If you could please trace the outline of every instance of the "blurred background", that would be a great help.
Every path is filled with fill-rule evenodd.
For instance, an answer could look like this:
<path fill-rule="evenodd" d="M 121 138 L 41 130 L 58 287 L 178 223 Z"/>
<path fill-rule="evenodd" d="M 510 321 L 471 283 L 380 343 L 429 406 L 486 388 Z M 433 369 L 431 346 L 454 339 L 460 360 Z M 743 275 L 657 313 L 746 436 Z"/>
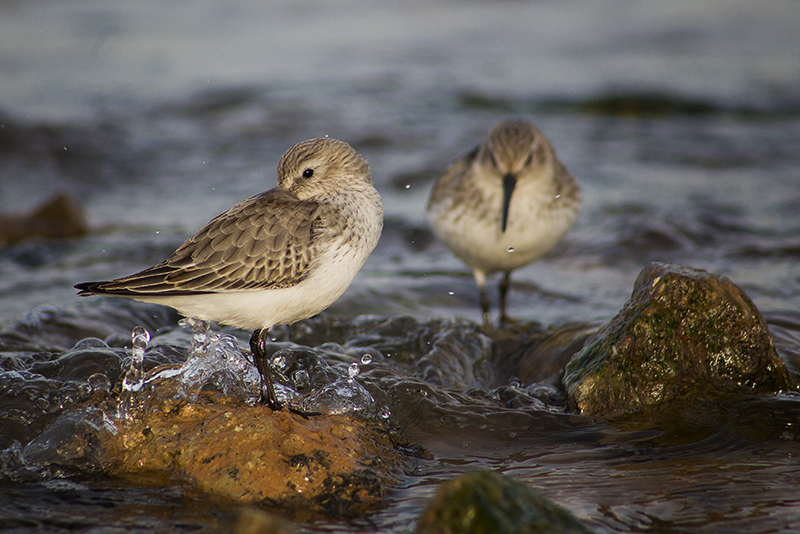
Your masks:
<path fill-rule="evenodd" d="M 204 223 L 235 203 L 276 185 L 276 163 L 283 152 L 303 139 L 328 135 L 349 142 L 368 159 L 387 212 L 381 241 L 347 292 L 326 313 L 346 318 L 362 315 L 481 319 L 477 288 L 468 269 L 433 238 L 423 214 L 431 184 L 450 163 L 480 143 L 491 126 L 503 118 L 524 117 L 540 126 L 583 189 L 583 210 L 573 230 L 551 254 L 514 274 L 509 304 L 511 317 L 569 331 L 571 322 L 598 324 L 610 320 L 628 299 L 637 275 L 650 261 L 674 262 L 727 276 L 745 290 L 766 317 L 783 358 L 797 363 L 800 351 L 800 3 L 796 0 L 592 0 L 408 0 L 403 2 L 274 0 L 0 0 L 0 332 L 3 368 L 0 378 L 0 437 L 9 441 L 29 439 L 75 400 L 82 383 L 60 378 L 60 360 L 51 364 L 52 378 L 38 374 L 79 339 L 100 335 L 119 347 L 143 322 L 168 343 L 181 340 L 175 317 L 157 308 L 110 299 L 75 297 L 74 283 L 126 275 L 161 261 Z M 394 488 L 386 508 L 360 522 L 306 524 L 304 532 L 409 532 L 439 482 L 473 468 L 496 469 L 536 486 L 601 532 L 769 532 L 798 529 L 797 396 L 791 393 L 732 408 L 697 406 L 696 419 L 678 421 L 691 429 L 677 446 L 649 446 L 654 432 L 629 432 L 607 423 L 577 423 L 558 408 L 527 404 L 516 410 L 511 399 L 533 399 L 513 381 L 449 395 L 430 412 L 411 401 L 433 386 L 390 374 L 385 382 L 409 400 L 392 407 L 398 419 L 437 446 Z M 109 529 L 139 532 L 211 529 L 225 508 L 173 486 L 143 489 L 122 482 L 88 481 L 29 471 L 16 443 L 0 452 L 0 476 L 27 484 L 0 484 L 0 526 L 39 532 Z M 94 369 L 91 348 L 106 345 L 91 339 L 70 354 L 72 368 Z M 434 322 L 444 335 L 483 340 L 469 322 Z"/>

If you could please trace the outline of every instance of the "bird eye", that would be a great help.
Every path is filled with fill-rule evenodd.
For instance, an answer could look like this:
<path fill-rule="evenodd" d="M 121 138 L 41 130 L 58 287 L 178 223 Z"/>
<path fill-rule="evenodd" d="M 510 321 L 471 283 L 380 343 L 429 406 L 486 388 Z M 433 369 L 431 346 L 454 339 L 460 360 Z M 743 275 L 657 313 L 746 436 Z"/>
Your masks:
<path fill-rule="evenodd" d="M 314 172 L 314 170 L 310 168 L 308 168 L 303 171 L 302 176 L 305 178 L 309 178 L 313 176 Z"/>
<path fill-rule="evenodd" d="M 534 153 L 532 150 L 525 161 L 524 166 L 526 167 L 530 165 L 533 159 Z"/>

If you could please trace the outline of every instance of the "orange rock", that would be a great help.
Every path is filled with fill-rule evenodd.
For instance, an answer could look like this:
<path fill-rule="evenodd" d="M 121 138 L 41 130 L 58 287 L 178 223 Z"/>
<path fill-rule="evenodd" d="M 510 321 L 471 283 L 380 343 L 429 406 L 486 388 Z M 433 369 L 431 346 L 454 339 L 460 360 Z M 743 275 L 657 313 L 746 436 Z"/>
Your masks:
<path fill-rule="evenodd" d="M 118 425 L 118 431 L 103 447 L 101 463 L 108 474 L 130 477 L 137 474 L 147 478 L 154 476 L 187 481 L 204 492 L 244 503 L 266 503 L 296 510 L 340 516 L 355 516 L 381 505 L 384 497 L 404 462 L 404 457 L 398 450 L 386 431 L 376 425 L 344 416 L 304 416 L 285 410 L 275 412 L 264 406 L 235 406 L 221 403 L 217 395 L 206 394 L 195 405 L 148 407 L 148 413 Z"/>

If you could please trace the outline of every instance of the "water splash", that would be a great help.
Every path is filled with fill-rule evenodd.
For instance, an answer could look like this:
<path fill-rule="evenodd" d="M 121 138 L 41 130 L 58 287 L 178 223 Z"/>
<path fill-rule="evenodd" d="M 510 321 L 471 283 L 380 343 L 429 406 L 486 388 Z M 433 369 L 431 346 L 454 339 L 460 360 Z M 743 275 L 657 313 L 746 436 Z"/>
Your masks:
<path fill-rule="evenodd" d="M 276 393 L 280 400 L 292 410 L 307 414 L 324 415 L 339 415 L 348 414 L 383 420 L 388 419 L 391 412 L 387 407 L 381 406 L 363 385 L 358 380 L 361 374 L 361 365 L 372 363 L 372 356 L 364 353 L 359 359 L 348 364 L 342 363 L 332 365 L 325 356 L 332 356 L 330 346 L 328 351 L 318 351 L 295 346 L 281 349 L 274 353 L 270 360 L 276 387 Z M 346 353 L 338 352 L 338 356 L 342 357 Z"/>
<path fill-rule="evenodd" d="M 144 383 L 144 353 L 150 338 L 149 332 L 141 326 L 136 326 L 132 332 L 132 345 L 131 364 L 123 379 L 122 386 L 123 392 L 136 392 L 140 390 Z"/>
<path fill-rule="evenodd" d="M 144 353 L 150 338 L 149 332 L 143 326 L 136 326 L 133 330 L 131 335 L 132 341 L 131 364 L 123 377 L 119 399 L 118 411 L 117 416 L 124 419 L 132 417 L 132 412 L 141 406 L 144 399 L 138 394 L 141 390 L 144 384 Z"/>
<path fill-rule="evenodd" d="M 250 405 L 254 405 L 260 397 L 260 377 L 256 368 L 243 354 L 235 337 L 216 333 L 209 333 L 209 322 L 190 318 L 180 321 L 181 326 L 191 328 L 192 334 L 189 352 L 186 362 L 177 369 L 166 369 L 148 378 L 148 383 L 171 378 L 177 379 L 179 385 L 177 396 L 190 402 L 195 402 L 203 389 L 210 386 L 215 388 L 226 396 L 242 400 Z"/>
<path fill-rule="evenodd" d="M 308 414 L 333 415 L 342 415 L 347 414 L 364 416 L 372 419 L 376 414 L 389 413 L 388 409 L 379 408 L 375 400 L 369 392 L 358 382 L 349 378 L 337 381 L 300 398 L 292 407 Z"/>
<path fill-rule="evenodd" d="M 207 322 L 194 319 L 183 319 L 180 325 L 191 330 L 191 343 L 186 361 L 181 365 L 165 365 L 143 374 L 144 353 L 150 336 L 139 326 L 133 331 L 134 346 L 130 367 L 124 376 L 117 417 L 123 418 L 132 417 L 137 410 L 148 411 L 148 406 L 158 404 L 157 396 L 167 394 L 178 400 L 195 403 L 204 389 L 213 388 L 227 397 L 240 400 L 251 406 L 256 404 L 261 397 L 259 373 L 246 354 L 239 347 L 235 337 L 211 332 Z M 357 379 L 361 374 L 363 365 L 372 365 L 373 355 L 366 353 L 356 357 L 357 361 L 331 365 L 326 358 L 329 351 L 316 351 L 286 343 L 272 345 L 274 352 L 269 359 L 276 395 L 281 403 L 296 411 L 309 414 L 333 415 L 352 414 L 386 420 L 392 412 L 387 407 L 381 406 Z M 95 377 L 90 384 L 92 389 L 104 390 L 107 386 L 101 377 Z M 331 344 L 330 351 L 338 353 L 334 357 L 343 355 L 343 348 Z"/>
<path fill-rule="evenodd" d="M 304 389 L 309 387 L 310 383 L 310 378 L 308 372 L 302 369 L 295 372 L 292 378 L 298 389 Z"/>
<path fill-rule="evenodd" d="M 210 387 L 219 391 L 227 397 L 242 401 L 254 406 L 260 398 L 260 377 L 256 368 L 242 352 L 235 337 L 210 332 L 208 322 L 192 319 L 185 319 L 180 322 L 181 326 L 191 328 L 191 341 L 186 361 L 180 365 L 163 365 L 154 369 L 145 375 L 143 366 L 145 350 L 150 337 L 143 327 L 135 327 L 132 334 L 133 346 L 130 366 L 123 377 L 116 417 L 121 418 L 130 418 L 157 405 L 164 397 L 195 403 L 203 390 Z M 106 387 L 100 377 L 96 377 L 91 384 L 92 389 L 102 389 Z"/>

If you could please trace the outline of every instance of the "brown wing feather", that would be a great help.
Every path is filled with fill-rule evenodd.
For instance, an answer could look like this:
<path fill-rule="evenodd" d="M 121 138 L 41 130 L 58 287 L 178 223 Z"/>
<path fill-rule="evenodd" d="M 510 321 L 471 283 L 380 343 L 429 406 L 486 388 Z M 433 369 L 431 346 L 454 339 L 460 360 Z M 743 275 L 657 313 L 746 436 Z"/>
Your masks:
<path fill-rule="evenodd" d="M 241 289 L 257 289 L 291 287 L 304 279 L 316 253 L 315 236 L 321 223 L 319 206 L 313 203 L 299 201 L 294 195 L 276 188 L 239 203 L 209 222 L 162 263 L 133 275 L 110 281 L 79 284 L 80 294 L 107 293 L 122 295 L 151 294 L 192 294 Z"/>
<path fill-rule="evenodd" d="M 473 150 L 453 162 L 437 180 L 434 184 L 429 198 L 428 209 L 446 199 L 450 198 L 449 189 L 459 184 L 453 183 L 468 171 L 477 156 L 480 146 L 476 146 Z"/>

